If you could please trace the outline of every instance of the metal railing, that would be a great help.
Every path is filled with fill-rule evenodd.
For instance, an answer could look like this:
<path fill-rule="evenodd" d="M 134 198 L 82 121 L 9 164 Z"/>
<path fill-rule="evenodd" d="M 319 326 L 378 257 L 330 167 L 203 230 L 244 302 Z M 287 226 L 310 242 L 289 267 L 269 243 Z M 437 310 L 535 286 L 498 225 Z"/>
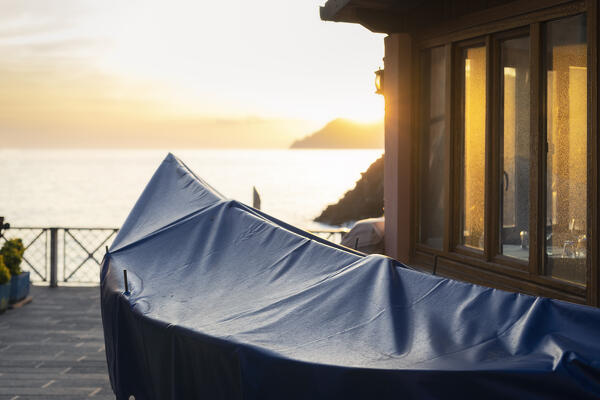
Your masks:
<path fill-rule="evenodd" d="M 98 283 L 101 262 L 105 251 L 104 247 L 110 244 L 119 230 L 115 228 L 77 228 L 55 227 L 11 227 L 0 232 L 0 247 L 6 240 L 16 237 L 22 238 L 25 248 L 25 252 L 21 266 L 23 270 L 31 272 L 30 279 L 35 282 L 48 282 L 51 287 L 56 287 L 59 282 L 66 283 Z"/>
<path fill-rule="evenodd" d="M 84 228 L 62 227 L 11 227 L 0 231 L 0 247 L 6 240 L 17 237 L 22 239 L 25 247 L 25 252 L 21 266 L 24 271 L 30 271 L 30 279 L 34 282 L 47 282 L 51 287 L 55 287 L 59 284 L 99 284 L 99 273 L 106 246 L 110 246 L 119 229 L 115 228 Z M 311 230 L 310 232 L 332 242 L 340 243 L 347 229 L 333 229 L 329 230 Z"/>
<path fill-rule="evenodd" d="M 312 230 L 308 231 L 315 235 L 335 243 L 340 244 L 345 234 L 350 230 L 346 228 L 339 228 L 337 229 Z"/>

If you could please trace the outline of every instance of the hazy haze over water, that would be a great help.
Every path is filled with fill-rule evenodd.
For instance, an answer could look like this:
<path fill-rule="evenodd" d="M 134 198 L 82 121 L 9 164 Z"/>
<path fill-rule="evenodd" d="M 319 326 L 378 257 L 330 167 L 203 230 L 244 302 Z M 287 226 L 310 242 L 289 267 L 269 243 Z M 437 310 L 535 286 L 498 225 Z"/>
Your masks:
<path fill-rule="evenodd" d="M 167 150 L 38 150 L 2 149 L 0 153 L 0 213 L 14 226 L 52 226 L 119 227 L 155 170 L 168 152 Z M 383 150 L 173 150 L 193 171 L 226 196 L 250 204 L 252 200 L 252 185 L 256 186 L 262 196 L 262 209 L 273 216 L 303 228 L 316 228 L 321 226 L 311 221 L 326 205 L 337 200 L 381 154 Z"/>

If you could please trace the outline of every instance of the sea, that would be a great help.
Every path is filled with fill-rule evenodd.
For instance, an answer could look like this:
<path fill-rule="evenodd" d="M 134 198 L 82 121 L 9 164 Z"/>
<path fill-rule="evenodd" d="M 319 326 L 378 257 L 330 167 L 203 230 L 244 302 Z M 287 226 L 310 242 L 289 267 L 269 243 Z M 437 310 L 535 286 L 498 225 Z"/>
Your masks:
<path fill-rule="evenodd" d="M 0 215 L 15 227 L 120 227 L 155 170 L 169 151 L 164 150 L 97 149 L 0 149 Z M 253 186 L 261 196 L 262 211 L 304 229 L 325 229 L 330 227 L 312 221 L 328 204 L 334 203 L 348 190 L 352 188 L 363 172 L 382 154 L 383 150 L 364 149 L 348 150 L 309 150 L 184 149 L 171 151 L 198 175 L 225 196 L 252 205 Z"/>

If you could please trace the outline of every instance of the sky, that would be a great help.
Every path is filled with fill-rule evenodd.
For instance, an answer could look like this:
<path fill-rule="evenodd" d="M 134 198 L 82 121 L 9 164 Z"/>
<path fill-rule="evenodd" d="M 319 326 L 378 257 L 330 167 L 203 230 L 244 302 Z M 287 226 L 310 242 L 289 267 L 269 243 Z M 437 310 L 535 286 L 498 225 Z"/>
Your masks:
<path fill-rule="evenodd" d="M 340 117 L 365 122 L 382 120 L 384 112 L 383 97 L 374 94 L 373 72 L 383 64 L 383 37 L 357 25 L 320 21 L 319 8 L 325 0 L 267 0 L 191 1 L 3 0 L 0 15 L 0 147 L 164 147 L 165 143 L 194 147 L 286 147 L 295 139 L 318 129 L 334 118 Z"/>

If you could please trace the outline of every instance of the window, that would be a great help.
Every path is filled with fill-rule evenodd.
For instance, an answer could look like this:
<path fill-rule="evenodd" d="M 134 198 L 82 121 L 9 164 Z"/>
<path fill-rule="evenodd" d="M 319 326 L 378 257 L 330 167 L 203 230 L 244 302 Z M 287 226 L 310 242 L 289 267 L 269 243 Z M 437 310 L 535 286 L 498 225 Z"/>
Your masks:
<path fill-rule="evenodd" d="M 501 99 L 500 138 L 501 164 L 499 169 L 500 177 L 500 219 L 498 224 L 501 229 L 500 236 L 500 253 L 507 256 L 527 261 L 529 257 L 528 240 L 529 236 L 530 180 L 530 89 L 530 54 L 529 47 L 530 39 L 529 36 L 504 40 L 500 42 L 499 95 Z"/>
<path fill-rule="evenodd" d="M 461 207 L 462 236 L 461 244 L 470 247 L 483 250 L 485 234 L 484 224 L 485 174 L 486 105 L 486 47 L 481 46 L 462 49 L 462 63 L 464 76 L 462 92 L 463 126 L 462 154 Z"/>
<path fill-rule="evenodd" d="M 435 39 L 436 46 L 421 51 L 419 129 L 417 249 L 414 256 L 424 261 L 447 260 L 447 268 L 459 268 L 464 264 L 464 276 L 476 276 L 473 267 L 492 271 L 495 276 L 509 276 L 512 282 L 526 280 L 527 284 L 517 285 L 503 278 L 501 282 L 520 287 L 550 288 L 547 293 L 559 291 L 585 297 L 590 256 L 587 240 L 590 231 L 588 215 L 588 159 L 593 156 L 588 143 L 589 82 L 586 14 L 568 15 L 571 11 L 562 9 L 554 20 L 544 20 L 541 12 L 527 25 L 502 32 L 494 31 L 474 39 L 455 34 L 446 41 Z M 461 37 L 461 41 L 452 42 L 453 37 Z M 426 259 L 428 253 L 437 257 Z"/>
<path fill-rule="evenodd" d="M 584 14 L 574 17 L 548 22 L 545 26 L 545 37 L 544 62 L 546 82 L 546 105 L 547 109 L 546 130 L 546 213 L 545 236 L 546 273 L 554 277 L 578 283 L 585 283 L 586 274 L 587 232 L 587 67 L 586 22 Z"/>
<path fill-rule="evenodd" d="M 424 244 L 436 249 L 442 249 L 443 243 L 445 198 L 446 186 L 444 173 L 445 169 L 446 123 L 446 103 L 444 94 L 446 85 L 446 56 L 444 47 L 437 47 L 424 52 L 422 57 L 423 71 L 423 77 L 421 81 L 421 91 L 423 98 L 421 113 L 420 169 L 420 185 L 419 190 L 421 200 L 419 218 L 419 241 Z"/>

